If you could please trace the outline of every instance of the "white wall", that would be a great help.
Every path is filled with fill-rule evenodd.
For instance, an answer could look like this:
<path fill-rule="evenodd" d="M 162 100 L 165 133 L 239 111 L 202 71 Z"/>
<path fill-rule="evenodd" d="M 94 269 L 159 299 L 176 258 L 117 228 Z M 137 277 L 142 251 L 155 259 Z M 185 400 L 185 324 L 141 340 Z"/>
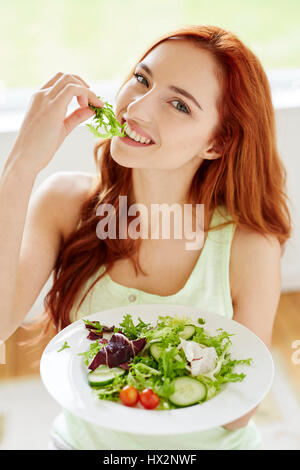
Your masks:
<path fill-rule="evenodd" d="M 290 201 L 290 208 L 292 219 L 292 236 L 288 241 L 286 245 L 286 249 L 282 259 L 282 287 L 284 291 L 300 290 L 300 183 L 299 179 L 300 175 L 300 147 L 299 143 L 300 123 L 300 107 L 276 109 L 277 136 L 279 151 L 284 164 L 287 170 L 287 190 Z"/>
<path fill-rule="evenodd" d="M 300 126 L 300 106 L 293 108 L 281 108 L 276 110 L 277 129 L 279 150 L 284 163 L 287 169 L 288 179 L 288 194 L 292 204 L 290 208 L 292 213 L 293 223 L 293 233 L 291 238 L 287 243 L 285 252 L 282 259 L 282 291 L 300 290 L 300 186 L 299 182 L 300 168 L 299 134 Z M 72 132 L 67 138 L 49 165 L 38 175 L 34 186 L 33 191 L 38 187 L 43 180 L 51 174 L 58 171 L 68 171 L 72 170 L 90 172 L 94 172 L 93 148 L 95 140 L 93 136 L 85 126 L 81 125 Z M 17 135 L 16 131 L 9 131 L 5 132 L 0 132 L 0 172 L 2 172 L 5 161 L 10 150 Z M 29 314 L 30 317 L 41 311 L 42 301 L 51 284 L 50 277 L 48 281 Z"/>

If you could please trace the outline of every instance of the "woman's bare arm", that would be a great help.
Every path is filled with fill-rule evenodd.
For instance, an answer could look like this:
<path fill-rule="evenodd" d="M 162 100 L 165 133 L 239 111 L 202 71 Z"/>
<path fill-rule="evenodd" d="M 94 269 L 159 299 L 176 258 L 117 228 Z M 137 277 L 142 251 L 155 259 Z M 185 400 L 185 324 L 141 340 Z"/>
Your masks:
<path fill-rule="evenodd" d="M 46 167 L 66 138 L 74 128 L 94 114 L 88 103 L 100 108 L 103 104 L 84 81 L 76 75 L 64 74 L 59 72 L 32 96 L 24 120 L 0 178 L 0 341 L 5 341 L 19 325 L 52 271 L 58 253 L 61 235 L 57 221 L 60 211 L 54 212 L 53 205 L 56 192 L 56 188 L 51 177 L 33 197 L 28 208 L 33 185 L 39 172 Z M 67 117 L 68 105 L 75 96 L 80 107 Z"/>
<path fill-rule="evenodd" d="M 273 326 L 281 292 L 281 247 L 278 239 L 274 236 L 268 236 L 268 239 L 261 235 L 252 231 L 241 231 L 237 229 L 235 244 L 233 244 L 231 258 L 231 276 L 234 282 L 235 291 L 234 306 L 234 314 L 233 319 L 239 322 L 254 332 L 265 344 L 270 350 L 271 346 Z M 259 406 L 257 406 L 244 416 L 224 426 L 227 430 L 234 430 L 246 426 L 251 417 Z"/>
<path fill-rule="evenodd" d="M 27 214 L 25 222 L 23 215 L 25 200 L 25 193 L 20 190 L 18 200 L 14 209 L 20 215 L 12 219 L 13 231 L 7 226 L 7 232 L 12 234 L 8 237 L 4 238 L 5 231 L 1 234 L 4 244 L 0 246 L 1 258 L 3 249 L 3 259 L 5 266 L 1 262 L 0 275 L 0 304 L 1 312 L 7 311 L 6 317 L 0 315 L 0 325 L 1 339 L 5 341 L 15 330 L 19 326 L 30 309 L 50 276 L 57 258 L 61 242 L 75 229 L 80 215 L 80 209 L 89 192 L 92 181 L 92 175 L 75 172 L 57 172 L 46 179 L 38 188 L 31 197 L 29 201 Z M 23 236 L 20 248 L 16 248 L 20 242 L 17 234 L 16 223 L 21 230 L 24 224 Z M 9 191 L 16 191 L 15 184 Z M 9 189 L 9 185 L 5 185 Z"/>
<path fill-rule="evenodd" d="M 13 165 L 5 170 L 0 181 L 0 257 L 1 261 L 0 274 L 0 337 L 4 342 L 22 322 L 48 278 L 53 268 L 58 252 L 61 236 L 58 220 L 54 210 L 55 198 L 55 176 L 47 179 L 38 189 L 30 199 L 32 188 L 35 179 L 30 172 L 28 175 L 21 165 Z"/>

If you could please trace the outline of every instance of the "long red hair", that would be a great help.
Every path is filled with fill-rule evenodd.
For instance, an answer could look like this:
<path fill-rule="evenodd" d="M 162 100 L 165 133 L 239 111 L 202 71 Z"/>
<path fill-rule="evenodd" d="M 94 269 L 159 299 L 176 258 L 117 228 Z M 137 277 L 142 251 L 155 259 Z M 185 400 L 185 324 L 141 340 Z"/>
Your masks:
<path fill-rule="evenodd" d="M 204 160 L 192 179 L 189 194 L 190 201 L 203 204 L 207 213 L 214 209 L 219 205 L 225 205 L 234 223 L 239 227 L 256 231 L 264 235 L 272 234 L 276 236 L 282 246 L 290 236 L 291 228 L 291 221 L 287 203 L 288 199 L 285 192 L 286 172 L 277 150 L 274 112 L 268 79 L 258 58 L 232 33 L 215 26 L 202 26 L 194 25 L 167 33 L 153 43 L 138 62 L 143 60 L 149 52 L 161 43 L 172 37 L 187 39 L 201 48 L 210 51 L 217 63 L 217 73 L 223 92 L 218 107 L 220 123 L 214 134 L 222 150 L 221 158 L 214 160 Z M 46 328 L 53 322 L 56 332 L 70 323 L 70 311 L 80 293 L 84 292 L 77 308 L 79 308 L 88 292 L 104 274 L 98 276 L 87 291 L 82 290 L 90 277 L 96 273 L 100 266 L 105 265 L 108 271 L 116 260 L 127 257 L 133 262 L 136 272 L 141 271 L 137 255 L 141 240 L 123 239 L 110 239 L 100 240 L 96 234 L 96 226 L 99 221 L 96 210 L 99 205 L 104 203 L 113 204 L 118 215 L 118 203 L 120 194 L 129 197 L 131 185 L 131 168 L 119 166 L 112 158 L 110 152 L 110 139 L 101 140 L 95 144 L 94 155 L 96 170 L 96 183 L 81 208 L 81 227 L 70 234 L 61 246 L 53 273 L 53 285 L 43 301 L 45 309 L 43 322 Z M 121 87 L 130 80 L 135 70 L 135 65 Z M 231 222 L 227 222 L 218 226 L 220 228 Z"/>

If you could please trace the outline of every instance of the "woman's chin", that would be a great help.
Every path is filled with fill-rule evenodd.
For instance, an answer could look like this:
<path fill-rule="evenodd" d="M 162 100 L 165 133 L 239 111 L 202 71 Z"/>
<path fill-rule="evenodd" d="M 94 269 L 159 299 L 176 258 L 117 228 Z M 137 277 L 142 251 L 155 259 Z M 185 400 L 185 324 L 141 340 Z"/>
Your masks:
<path fill-rule="evenodd" d="M 115 141 L 118 139 L 113 138 L 111 142 L 110 151 L 111 156 L 114 161 L 121 166 L 129 168 L 145 168 L 145 159 L 139 154 L 135 155 L 130 153 L 125 150 L 120 148 L 122 144 L 120 145 Z"/>
<path fill-rule="evenodd" d="M 137 160 L 137 158 L 129 157 L 123 154 L 121 155 L 119 151 L 112 152 L 111 150 L 111 156 L 115 163 L 116 163 L 121 166 L 129 168 L 140 168 L 141 166 L 141 162 L 138 163 L 136 160 Z"/>

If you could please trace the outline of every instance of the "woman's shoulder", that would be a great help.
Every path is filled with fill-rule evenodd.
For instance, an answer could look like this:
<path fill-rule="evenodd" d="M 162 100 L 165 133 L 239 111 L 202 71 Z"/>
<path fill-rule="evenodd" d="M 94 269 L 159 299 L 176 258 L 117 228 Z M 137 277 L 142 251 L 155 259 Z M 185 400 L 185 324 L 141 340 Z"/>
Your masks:
<path fill-rule="evenodd" d="M 231 246 L 230 265 L 230 277 L 231 291 L 233 302 L 237 297 L 241 286 L 240 285 L 245 276 L 246 271 L 249 276 L 251 268 L 256 274 L 260 268 L 260 263 L 275 263 L 280 259 L 282 251 L 278 238 L 274 235 L 264 235 L 254 230 L 246 229 L 236 226 Z"/>
<path fill-rule="evenodd" d="M 80 210 L 84 202 L 87 198 L 92 187 L 94 180 L 95 174 L 91 173 L 76 171 L 60 171 L 51 175 L 51 197 L 57 211 L 61 234 L 64 240 L 76 229 L 80 218 Z"/>
<path fill-rule="evenodd" d="M 269 234 L 262 234 L 252 229 L 247 229 L 236 226 L 232 244 L 232 252 L 238 255 L 248 252 L 250 254 L 251 250 L 265 250 L 267 246 L 272 250 L 276 251 L 280 251 L 280 244 L 278 239 L 275 235 Z"/>

